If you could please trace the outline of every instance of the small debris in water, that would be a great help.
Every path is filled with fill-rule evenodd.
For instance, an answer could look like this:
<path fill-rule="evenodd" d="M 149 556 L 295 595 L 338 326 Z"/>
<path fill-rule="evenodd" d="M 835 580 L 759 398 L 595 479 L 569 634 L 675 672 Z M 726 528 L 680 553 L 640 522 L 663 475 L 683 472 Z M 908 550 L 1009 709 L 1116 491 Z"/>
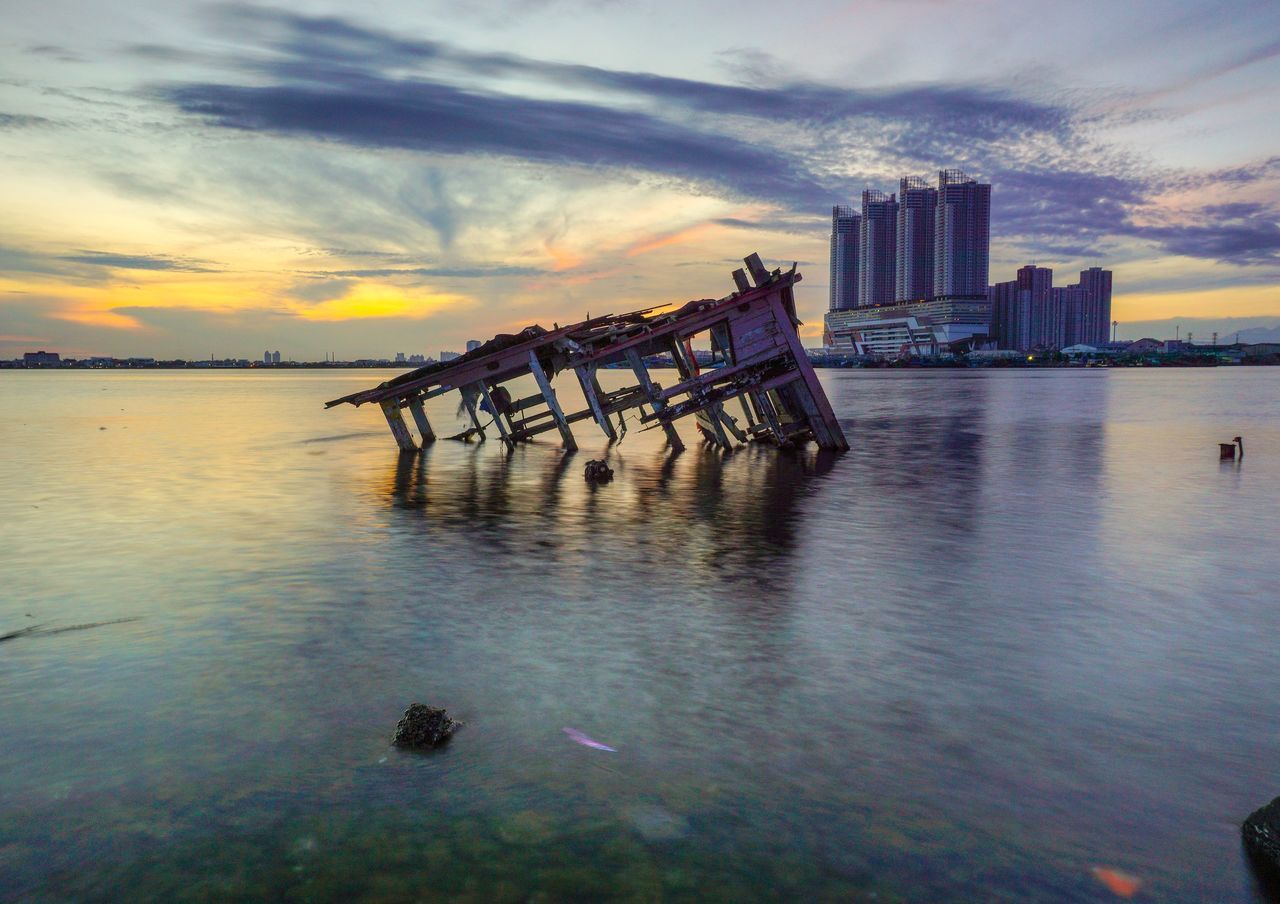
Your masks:
<path fill-rule="evenodd" d="M 1118 896 L 1126 899 L 1134 896 L 1142 886 L 1142 880 L 1136 877 L 1114 869 L 1099 867 L 1093 867 L 1091 871 L 1108 889 Z"/>
<path fill-rule="evenodd" d="M 43 623 L 0 634 L 0 642 L 24 636 L 49 635 L 94 628 L 109 625 L 137 621 L 141 617 L 129 617 L 100 622 L 87 623 L 60 627 L 46 627 Z M 27 617 L 32 617 L 28 612 Z"/>
<path fill-rule="evenodd" d="M 617 752 L 615 748 L 611 747 L 593 739 L 574 728 L 565 727 L 562 730 L 568 735 L 570 739 L 577 743 L 590 748 L 610 752 Z"/>
<path fill-rule="evenodd" d="M 586 463 L 584 474 L 586 480 L 592 482 L 607 482 L 612 480 L 614 473 L 605 460 L 591 460 Z"/>
<path fill-rule="evenodd" d="M 460 724 L 451 718 L 446 710 L 415 703 L 408 708 L 398 724 L 393 743 L 397 746 L 413 749 L 428 749 L 437 747 L 449 739 Z"/>

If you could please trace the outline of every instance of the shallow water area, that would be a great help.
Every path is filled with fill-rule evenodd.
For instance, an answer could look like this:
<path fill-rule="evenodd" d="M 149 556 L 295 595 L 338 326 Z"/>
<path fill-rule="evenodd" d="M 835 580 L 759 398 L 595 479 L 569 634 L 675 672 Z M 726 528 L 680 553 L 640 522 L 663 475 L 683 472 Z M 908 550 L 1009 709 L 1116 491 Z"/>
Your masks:
<path fill-rule="evenodd" d="M 1141 879 L 1137 901 L 1262 901 L 1239 847 L 1239 820 L 1280 793 L 1280 696 L 1275 691 L 1277 529 L 1280 525 L 1280 369 L 1202 370 L 820 371 L 853 450 L 843 456 L 751 446 L 729 456 L 695 444 L 677 457 L 635 422 L 612 450 L 589 422 L 575 427 L 582 451 L 565 457 L 551 438 L 505 453 L 500 443 L 437 442 L 416 456 L 399 455 L 377 408 L 323 410 L 323 402 L 390 377 L 391 371 L 0 372 L 0 631 L 135 620 L 0 642 L 0 900 L 662 900 L 1093 901 L 1114 899 L 1092 870 L 1110 867 Z M 389 746 L 396 721 L 411 702 L 445 707 L 465 724 L 442 750 L 420 755 Z M 462 429 L 453 399 L 429 408 L 438 434 Z M 607 456 L 615 479 L 595 486 L 582 479 L 586 460 Z M 1243 435 L 1246 458 L 1219 464 L 1216 444 Z M 569 727 L 617 751 L 575 744 Z"/>

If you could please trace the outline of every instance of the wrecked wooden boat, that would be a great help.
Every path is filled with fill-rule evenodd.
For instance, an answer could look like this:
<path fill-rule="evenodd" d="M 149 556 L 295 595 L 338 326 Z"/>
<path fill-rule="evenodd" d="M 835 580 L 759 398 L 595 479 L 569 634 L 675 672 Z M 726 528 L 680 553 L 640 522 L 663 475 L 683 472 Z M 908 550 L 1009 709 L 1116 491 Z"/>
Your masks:
<path fill-rule="evenodd" d="M 844 451 L 849 446 L 799 340 L 793 286 L 802 279 L 794 264 L 789 271 L 768 270 L 755 252 L 744 259 L 745 267 L 732 273 L 737 290 L 724 298 L 695 300 L 673 310 L 655 309 L 597 317 L 548 330 L 533 325 L 515 334 L 500 335 L 460 357 L 419 368 L 374 387 L 327 402 L 325 406 L 379 404 L 401 451 L 415 451 L 418 445 L 402 413 L 408 409 L 423 445 L 437 439 L 424 408 L 425 400 L 457 390 L 472 426 L 458 437 L 485 439 L 491 429 L 509 446 L 557 430 L 567 451 L 577 448 L 571 425 L 592 419 L 608 439 L 616 442 L 629 411 L 649 428 L 662 428 L 672 449 L 684 449 L 675 421 L 691 417 L 703 438 L 727 450 L 755 439 L 787 447 L 812 440 L 825 449 Z M 554 389 L 555 378 L 572 370 L 588 405 L 582 411 L 564 412 Z M 675 365 L 679 381 L 665 387 L 653 379 L 644 359 L 669 354 Z M 637 383 L 617 390 L 604 391 L 596 374 L 602 367 L 630 368 Z M 693 339 L 708 337 L 716 367 L 701 370 L 693 353 Z M 505 384 L 532 375 L 539 392 L 516 399 Z M 741 411 L 741 421 L 728 407 L 736 401 Z M 490 423 L 482 423 L 481 412 L 492 415 Z"/>

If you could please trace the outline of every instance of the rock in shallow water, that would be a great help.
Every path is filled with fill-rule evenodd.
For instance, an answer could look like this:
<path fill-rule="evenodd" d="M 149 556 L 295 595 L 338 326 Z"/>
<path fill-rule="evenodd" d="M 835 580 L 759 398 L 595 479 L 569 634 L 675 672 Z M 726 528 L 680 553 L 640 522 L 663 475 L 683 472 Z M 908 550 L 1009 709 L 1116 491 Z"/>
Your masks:
<path fill-rule="evenodd" d="M 1273 876 L 1280 877 L 1280 796 L 1270 803 L 1252 813 L 1245 821 L 1242 828 L 1244 843 L 1247 850 L 1257 866 L 1270 871 Z"/>
<path fill-rule="evenodd" d="M 415 703 L 408 708 L 398 724 L 393 743 L 397 746 L 412 749 L 429 749 L 437 747 L 449 739 L 460 724 L 449 716 L 446 710 Z"/>

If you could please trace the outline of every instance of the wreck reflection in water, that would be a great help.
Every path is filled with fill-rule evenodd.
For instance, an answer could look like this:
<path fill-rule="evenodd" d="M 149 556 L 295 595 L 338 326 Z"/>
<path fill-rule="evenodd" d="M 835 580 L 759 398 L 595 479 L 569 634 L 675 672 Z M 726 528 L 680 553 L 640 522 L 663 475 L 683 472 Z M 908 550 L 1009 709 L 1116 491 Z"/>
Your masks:
<path fill-rule="evenodd" d="M 1091 871 L 1095 865 L 1139 876 L 1152 900 L 1252 901 L 1257 893 L 1239 851 L 1237 820 L 1276 793 L 1280 708 L 1270 677 L 1278 615 L 1271 572 L 1280 482 L 1280 400 L 1266 370 L 1215 372 L 824 372 L 822 378 L 853 449 L 844 455 L 750 447 L 731 455 L 701 446 L 670 456 L 659 432 L 633 429 L 611 450 L 582 430 L 583 451 L 565 458 L 550 441 L 519 447 L 438 442 L 417 455 L 396 455 L 375 411 L 320 411 L 316 402 L 368 383 L 368 373 L 6 375 L 0 383 L 0 414 L 15 436 L 0 471 L 0 562 L 9 588 L 0 626 L 142 617 L 136 622 L 2 645 L 0 692 L 7 734 L 0 748 L 0 899 L 568 899 L 1094 900 L 1109 894 Z M 466 723 L 447 748 L 424 757 L 387 746 L 397 717 L 411 701 L 442 705 Z M 1239 433 L 1250 438 L 1250 457 L 1235 469 L 1218 469 L 1216 439 Z M 582 466 L 608 453 L 613 483 L 587 484 Z M 612 754 L 572 743 L 567 726 L 618 749 Z M 443 428 L 455 414 L 442 404 L 430 416 Z"/>

